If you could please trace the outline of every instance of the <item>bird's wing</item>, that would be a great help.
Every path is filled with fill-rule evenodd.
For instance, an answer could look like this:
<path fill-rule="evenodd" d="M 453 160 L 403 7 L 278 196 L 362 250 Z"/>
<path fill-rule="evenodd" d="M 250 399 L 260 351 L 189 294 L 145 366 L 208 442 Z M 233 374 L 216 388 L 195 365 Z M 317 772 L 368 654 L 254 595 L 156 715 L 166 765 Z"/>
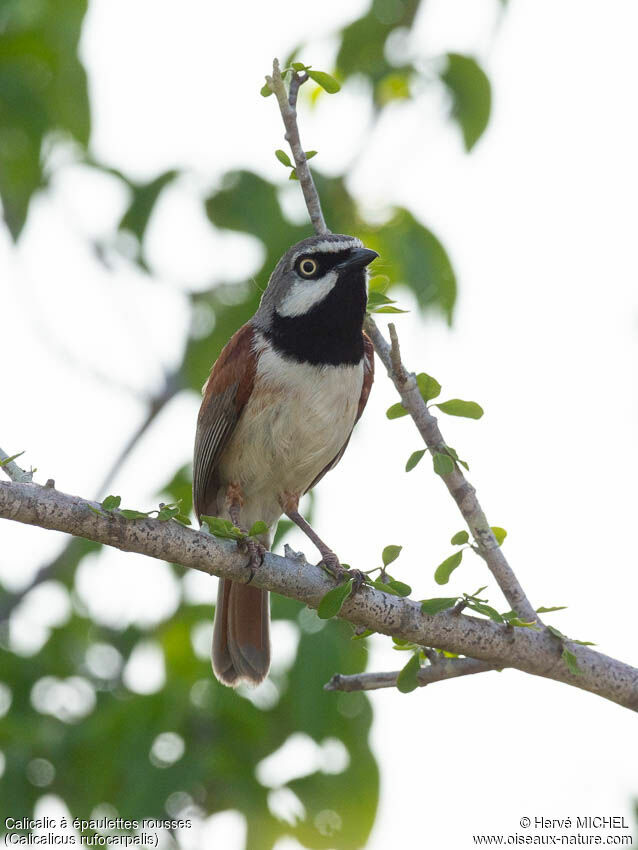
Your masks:
<path fill-rule="evenodd" d="M 203 399 L 198 418 L 193 460 L 193 502 L 197 519 L 203 514 L 215 514 L 217 509 L 215 500 L 218 487 L 216 471 L 220 456 L 227 445 L 253 389 L 258 357 L 253 350 L 254 328 L 247 323 L 235 333 L 223 349 L 215 363 L 203 390 Z"/>
<path fill-rule="evenodd" d="M 353 425 L 353 429 L 361 416 L 368 400 L 374 378 L 374 348 L 372 342 L 365 332 L 363 332 L 364 348 L 364 372 L 361 392 L 358 405 L 357 414 Z M 335 467 L 341 459 L 346 449 L 352 434 L 352 429 L 344 444 L 338 453 L 333 459 L 318 475 L 307 489 L 306 492 L 312 489 L 324 476 L 327 472 Z"/>

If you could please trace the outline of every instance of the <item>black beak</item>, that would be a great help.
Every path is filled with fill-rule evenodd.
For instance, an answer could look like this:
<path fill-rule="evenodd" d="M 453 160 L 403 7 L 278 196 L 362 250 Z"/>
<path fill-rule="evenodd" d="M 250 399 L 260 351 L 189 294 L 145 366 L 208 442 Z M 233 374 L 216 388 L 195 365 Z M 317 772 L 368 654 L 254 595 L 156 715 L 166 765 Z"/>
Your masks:
<path fill-rule="evenodd" d="M 366 266 L 379 256 L 378 253 L 372 250 L 364 248 L 356 248 L 351 251 L 347 259 L 338 264 L 337 268 L 342 269 L 355 270 L 363 268 Z"/>

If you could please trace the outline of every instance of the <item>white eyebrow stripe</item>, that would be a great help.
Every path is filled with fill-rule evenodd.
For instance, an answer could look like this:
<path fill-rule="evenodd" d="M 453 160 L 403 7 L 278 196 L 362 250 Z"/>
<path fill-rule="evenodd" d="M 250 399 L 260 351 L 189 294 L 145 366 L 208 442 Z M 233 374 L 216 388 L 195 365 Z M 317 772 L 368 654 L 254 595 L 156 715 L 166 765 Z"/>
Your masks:
<path fill-rule="evenodd" d="M 363 243 L 357 238 L 354 237 L 350 239 L 337 241 L 327 240 L 319 242 L 295 253 L 292 259 L 293 264 L 302 254 L 313 254 L 317 252 L 334 253 L 354 248 L 363 248 Z"/>

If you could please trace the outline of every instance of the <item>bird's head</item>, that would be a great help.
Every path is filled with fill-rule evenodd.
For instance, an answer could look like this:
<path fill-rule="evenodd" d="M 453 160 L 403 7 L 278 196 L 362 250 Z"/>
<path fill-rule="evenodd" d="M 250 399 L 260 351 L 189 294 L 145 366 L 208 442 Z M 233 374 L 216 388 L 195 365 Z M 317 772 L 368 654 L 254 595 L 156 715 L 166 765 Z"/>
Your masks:
<path fill-rule="evenodd" d="M 365 248 L 360 240 L 351 236 L 336 234 L 327 234 L 308 238 L 294 245 L 283 255 L 272 274 L 256 317 L 260 324 L 268 325 L 278 319 L 292 319 L 313 316 L 322 327 L 343 313 L 356 314 L 363 321 L 366 299 L 366 267 L 379 255 L 374 251 Z"/>

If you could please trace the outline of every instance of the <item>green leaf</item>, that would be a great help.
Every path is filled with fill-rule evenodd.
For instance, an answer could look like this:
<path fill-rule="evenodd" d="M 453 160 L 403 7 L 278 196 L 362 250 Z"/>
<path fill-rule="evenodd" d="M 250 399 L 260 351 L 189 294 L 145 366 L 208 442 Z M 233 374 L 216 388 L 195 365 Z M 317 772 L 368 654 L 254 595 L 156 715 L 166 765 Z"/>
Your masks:
<path fill-rule="evenodd" d="M 403 647 L 408 646 L 413 646 L 412 642 L 392 635 L 392 642 L 397 646 Z"/>
<path fill-rule="evenodd" d="M 389 586 L 396 594 L 402 597 L 408 597 L 412 592 L 412 588 L 407 584 L 394 579 L 390 581 Z"/>
<path fill-rule="evenodd" d="M 275 154 L 276 158 L 285 166 L 292 167 L 292 163 L 289 156 L 285 151 L 281 149 L 276 149 Z"/>
<path fill-rule="evenodd" d="M 326 72 L 312 70 L 308 70 L 308 76 L 321 86 L 325 91 L 331 94 L 337 93 L 341 87 L 337 80 Z"/>
<path fill-rule="evenodd" d="M 367 310 L 371 311 L 381 306 L 396 303 L 382 292 L 371 290 L 373 291 L 369 291 L 367 302 Z"/>
<path fill-rule="evenodd" d="M 557 628 L 553 626 L 547 626 L 547 630 L 556 637 L 561 640 L 568 639 L 566 635 L 565 635 Z"/>
<path fill-rule="evenodd" d="M 118 508 L 121 502 L 121 497 L 119 496 L 109 495 L 103 500 L 102 505 L 103 510 L 110 512 Z"/>
<path fill-rule="evenodd" d="M 380 307 L 368 312 L 372 312 L 376 314 L 404 314 L 410 311 L 404 310 L 394 306 L 389 305 Z"/>
<path fill-rule="evenodd" d="M 367 629 L 365 631 L 360 634 L 356 634 L 352 636 L 351 640 L 361 640 L 370 636 L 375 633 L 373 630 Z"/>
<path fill-rule="evenodd" d="M 582 675 L 582 671 L 578 664 L 578 661 L 576 655 L 568 649 L 564 647 L 562 653 L 562 657 L 567 667 L 572 674 L 577 675 Z"/>
<path fill-rule="evenodd" d="M 229 520 L 212 516 L 202 515 L 201 518 L 202 522 L 206 523 L 210 533 L 215 536 L 224 539 L 242 540 L 246 537 L 245 533 L 235 526 Z"/>
<path fill-rule="evenodd" d="M 443 475 L 448 474 L 454 470 L 454 460 L 446 454 L 434 453 L 432 457 L 434 471 L 439 475 Z"/>
<path fill-rule="evenodd" d="M 354 580 L 351 579 L 346 582 L 333 588 L 325 594 L 321 600 L 317 609 L 318 617 L 322 619 L 329 619 L 337 615 L 341 609 L 345 601 L 351 594 Z"/>
<path fill-rule="evenodd" d="M 260 90 L 260 93 L 262 97 L 268 97 L 274 93 L 268 84 L 269 83 L 265 83 Z"/>
<path fill-rule="evenodd" d="M 390 284 L 390 279 L 387 275 L 379 274 L 372 277 L 368 280 L 368 288 L 369 292 L 374 291 L 384 293 Z"/>
<path fill-rule="evenodd" d="M 536 623 L 536 621 L 524 621 L 517 616 L 514 611 L 506 612 L 501 615 L 503 618 L 509 625 L 522 628 L 531 628 L 538 630 Z"/>
<path fill-rule="evenodd" d="M 435 405 L 443 412 L 449 415 L 457 416 L 474 419 L 479 419 L 483 416 L 484 412 L 481 406 L 475 402 L 471 401 L 466 401 L 459 399 L 452 399 L 445 402 L 439 403 Z"/>
<path fill-rule="evenodd" d="M 463 550 L 460 550 L 443 561 L 436 569 L 434 576 L 436 583 L 440 585 L 446 584 L 449 580 L 451 573 L 462 563 Z"/>
<path fill-rule="evenodd" d="M 382 560 L 385 567 L 397 559 L 403 547 L 398 545 L 388 545 L 383 549 L 382 556 Z"/>
<path fill-rule="evenodd" d="M 100 516 L 108 516 L 104 512 L 96 508 L 92 505 L 88 503 L 87 502 L 87 507 L 94 513 Z"/>
<path fill-rule="evenodd" d="M 460 545 L 465 544 L 469 542 L 469 535 L 467 531 L 463 530 L 456 533 L 451 539 L 451 544 L 456 545 Z"/>
<path fill-rule="evenodd" d="M 504 541 L 507 536 L 507 531 L 500 527 L 490 527 L 500 547 Z"/>
<path fill-rule="evenodd" d="M 186 515 L 181 513 L 179 513 L 172 517 L 175 521 L 185 526 L 190 526 L 191 522 L 190 518 Z"/>
<path fill-rule="evenodd" d="M 251 537 L 267 533 L 269 529 L 268 525 L 263 521 L 256 521 L 251 527 L 248 533 Z"/>
<path fill-rule="evenodd" d="M 466 150 L 470 151 L 484 131 L 489 121 L 491 109 L 491 88 L 489 79 L 475 59 L 455 53 L 448 53 L 447 58 L 447 66 L 441 77 L 452 98 L 452 118 L 457 121 L 462 131 Z"/>
<path fill-rule="evenodd" d="M 468 607 L 477 612 L 485 615 L 495 622 L 500 623 L 504 623 L 504 618 L 491 606 L 475 600 L 468 601 Z"/>
<path fill-rule="evenodd" d="M 386 412 L 386 417 L 391 420 L 400 418 L 404 416 L 408 415 L 408 412 L 402 404 L 403 403 L 398 402 L 391 406 Z"/>
<path fill-rule="evenodd" d="M 24 449 L 23 451 L 17 453 L 12 456 L 8 457 L 3 460 L 0 460 L 0 467 L 6 466 L 7 465 L 11 462 L 25 453 Z"/>
<path fill-rule="evenodd" d="M 542 606 L 536 609 L 536 613 L 548 613 L 556 611 L 563 610 L 567 608 L 567 606 L 556 606 L 548 607 Z"/>
<path fill-rule="evenodd" d="M 405 471 L 408 472 L 412 470 L 420 461 L 424 455 L 427 449 L 419 450 L 412 453 L 408 460 L 406 464 Z"/>
<path fill-rule="evenodd" d="M 141 184 L 133 183 L 127 180 L 132 193 L 132 199 L 118 225 L 118 230 L 125 230 L 134 234 L 141 244 L 144 237 L 148 223 L 157 201 L 164 188 L 176 179 L 179 172 L 174 168 L 161 174 L 156 178 L 147 183 Z"/>
<path fill-rule="evenodd" d="M 148 518 L 148 513 L 143 512 L 132 509 L 123 509 L 119 511 L 119 514 L 128 520 L 143 519 Z"/>
<path fill-rule="evenodd" d="M 292 168 L 289 175 L 289 180 L 297 180 L 299 179 L 297 175 L 296 168 Z"/>
<path fill-rule="evenodd" d="M 435 378 L 424 373 L 419 373 L 416 377 L 417 384 L 422 397 L 426 402 L 438 397 L 441 391 L 441 386 Z"/>
<path fill-rule="evenodd" d="M 467 470 L 469 471 L 469 466 L 467 462 L 459 458 L 458 454 L 454 448 L 450 446 L 446 445 L 446 449 L 448 453 L 452 456 L 455 461 L 461 465 Z"/>
<path fill-rule="evenodd" d="M 314 150 L 304 152 L 305 159 L 307 160 L 311 159 L 317 155 L 318 151 Z"/>
<path fill-rule="evenodd" d="M 432 598 L 421 601 L 421 609 L 424 614 L 434 615 L 448 609 L 452 608 L 458 600 L 458 597 L 453 597 L 451 598 Z"/>
<path fill-rule="evenodd" d="M 291 66 L 295 71 L 301 72 L 306 70 L 306 66 L 304 63 L 300 62 L 293 62 L 292 61 Z"/>
<path fill-rule="evenodd" d="M 402 693 L 408 693 L 416 689 L 418 685 L 417 675 L 420 669 L 420 662 L 419 655 L 415 653 L 400 672 L 397 678 L 397 689 Z"/>

